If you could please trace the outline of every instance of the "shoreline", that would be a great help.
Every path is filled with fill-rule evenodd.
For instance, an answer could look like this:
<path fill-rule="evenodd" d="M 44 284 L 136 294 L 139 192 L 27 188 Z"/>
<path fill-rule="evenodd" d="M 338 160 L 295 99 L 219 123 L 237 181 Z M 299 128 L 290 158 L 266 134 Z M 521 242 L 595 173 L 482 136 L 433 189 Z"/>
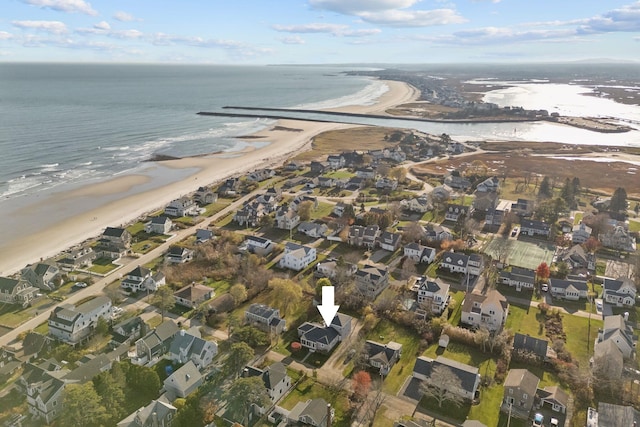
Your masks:
<path fill-rule="evenodd" d="M 219 153 L 147 163 L 179 172 L 196 171 L 174 182 L 149 190 L 134 191 L 153 183 L 152 176 L 136 173 L 86 185 L 67 191 L 53 193 L 45 199 L 37 201 L 19 209 L 23 214 L 41 210 L 40 215 L 46 215 L 46 211 L 54 202 L 61 209 L 92 197 L 114 196 L 131 192 L 135 193 L 101 203 L 97 206 L 80 213 L 71 215 L 42 230 L 30 234 L 22 233 L 16 239 L 5 241 L 0 250 L 0 275 L 11 275 L 29 264 L 52 257 L 69 248 L 97 236 L 108 226 L 122 226 L 163 207 L 175 198 L 192 193 L 200 186 L 210 186 L 232 176 L 236 176 L 257 169 L 279 166 L 298 152 L 309 149 L 313 137 L 326 131 L 356 126 L 338 123 L 318 123 L 287 119 L 277 121 L 273 126 L 253 134 L 244 140 L 250 143 L 255 140 L 268 141 L 268 145 L 261 147 L 249 147 L 234 153 Z M 384 112 L 387 108 L 415 100 L 420 93 L 407 83 L 385 80 L 388 90 L 371 105 L 355 105 L 326 110 L 360 113 Z"/>

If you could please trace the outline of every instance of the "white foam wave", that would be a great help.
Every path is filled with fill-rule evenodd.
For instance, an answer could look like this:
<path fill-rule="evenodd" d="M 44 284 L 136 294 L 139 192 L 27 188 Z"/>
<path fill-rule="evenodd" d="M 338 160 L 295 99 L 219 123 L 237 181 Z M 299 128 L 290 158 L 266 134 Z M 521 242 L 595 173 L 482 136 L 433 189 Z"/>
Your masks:
<path fill-rule="evenodd" d="M 370 80 L 370 84 L 361 90 L 353 94 L 333 99 L 313 103 L 303 104 L 292 107 L 298 109 L 321 109 L 334 108 L 353 105 L 371 105 L 375 103 L 377 99 L 389 90 L 389 87 L 383 81 L 377 80 Z"/>

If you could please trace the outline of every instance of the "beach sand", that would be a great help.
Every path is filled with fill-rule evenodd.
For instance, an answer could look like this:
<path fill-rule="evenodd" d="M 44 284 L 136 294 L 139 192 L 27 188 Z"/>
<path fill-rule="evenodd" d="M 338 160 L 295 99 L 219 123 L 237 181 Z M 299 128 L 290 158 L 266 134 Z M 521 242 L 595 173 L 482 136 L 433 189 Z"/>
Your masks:
<path fill-rule="evenodd" d="M 247 140 L 249 144 L 253 141 L 270 142 L 266 146 L 258 148 L 253 147 L 234 153 L 226 153 L 158 162 L 157 166 L 184 173 L 186 178 L 145 192 L 145 187 L 151 183 L 152 177 L 143 174 L 125 175 L 109 180 L 84 186 L 70 191 L 56 193 L 52 197 L 35 200 L 13 213 L 25 217 L 32 216 L 37 223 L 38 215 L 44 215 L 53 208 L 63 215 L 67 207 L 83 204 L 99 207 L 71 214 L 52 225 L 37 231 L 21 230 L 18 237 L 4 240 L 0 245 L 0 275 L 12 274 L 30 263 L 49 258 L 70 247 L 98 235 L 108 226 L 122 226 L 143 215 L 161 208 L 173 199 L 193 192 L 200 186 L 213 184 L 233 175 L 239 175 L 259 168 L 279 166 L 294 153 L 310 148 L 310 142 L 314 136 L 325 131 L 349 127 L 353 125 L 333 123 L 322 123 L 293 120 L 280 120 L 273 127 L 250 136 Z M 389 89 L 372 105 L 357 105 L 337 108 L 332 110 L 359 113 L 383 113 L 389 107 L 416 100 L 420 94 L 416 89 L 402 82 L 385 81 Z M 87 202 L 88 198 L 98 199 Z"/>

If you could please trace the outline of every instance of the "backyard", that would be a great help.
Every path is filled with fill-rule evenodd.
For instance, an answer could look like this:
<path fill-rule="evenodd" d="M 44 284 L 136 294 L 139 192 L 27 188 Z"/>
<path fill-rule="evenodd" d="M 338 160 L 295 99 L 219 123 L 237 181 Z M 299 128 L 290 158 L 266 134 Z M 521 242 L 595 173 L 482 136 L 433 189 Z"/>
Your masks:
<path fill-rule="evenodd" d="M 507 264 L 534 270 L 543 262 L 551 265 L 555 248 L 552 244 L 542 241 L 523 241 L 510 239 L 505 242 L 508 246 L 507 251 L 508 255 L 506 260 Z M 484 251 L 488 255 L 490 255 L 497 260 L 500 250 L 498 249 L 502 239 L 493 239 L 487 246 Z"/>
<path fill-rule="evenodd" d="M 308 377 L 296 385 L 293 389 L 280 404 L 280 406 L 290 411 L 298 402 L 304 402 L 310 399 L 321 398 L 330 403 L 335 411 L 335 416 L 332 425 L 338 427 L 343 426 L 345 427 L 350 426 L 350 418 L 347 412 L 349 407 L 349 400 L 346 392 L 342 391 L 336 392 L 328 389 L 314 379 Z"/>

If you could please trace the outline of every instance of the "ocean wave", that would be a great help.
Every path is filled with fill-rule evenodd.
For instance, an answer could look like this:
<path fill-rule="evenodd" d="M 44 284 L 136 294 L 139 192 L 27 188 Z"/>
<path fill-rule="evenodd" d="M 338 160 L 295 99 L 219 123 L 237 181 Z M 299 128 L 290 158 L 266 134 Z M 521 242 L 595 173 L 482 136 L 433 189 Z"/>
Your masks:
<path fill-rule="evenodd" d="M 377 99 L 389 90 L 387 84 L 379 80 L 370 80 L 370 83 L 364 88 L 354 94 L 319 102 L 298 105 L 293 107 L 295 109 L 323 109 L 334 108 L 352 105 L 371 105 L 375 103 Z"/>

